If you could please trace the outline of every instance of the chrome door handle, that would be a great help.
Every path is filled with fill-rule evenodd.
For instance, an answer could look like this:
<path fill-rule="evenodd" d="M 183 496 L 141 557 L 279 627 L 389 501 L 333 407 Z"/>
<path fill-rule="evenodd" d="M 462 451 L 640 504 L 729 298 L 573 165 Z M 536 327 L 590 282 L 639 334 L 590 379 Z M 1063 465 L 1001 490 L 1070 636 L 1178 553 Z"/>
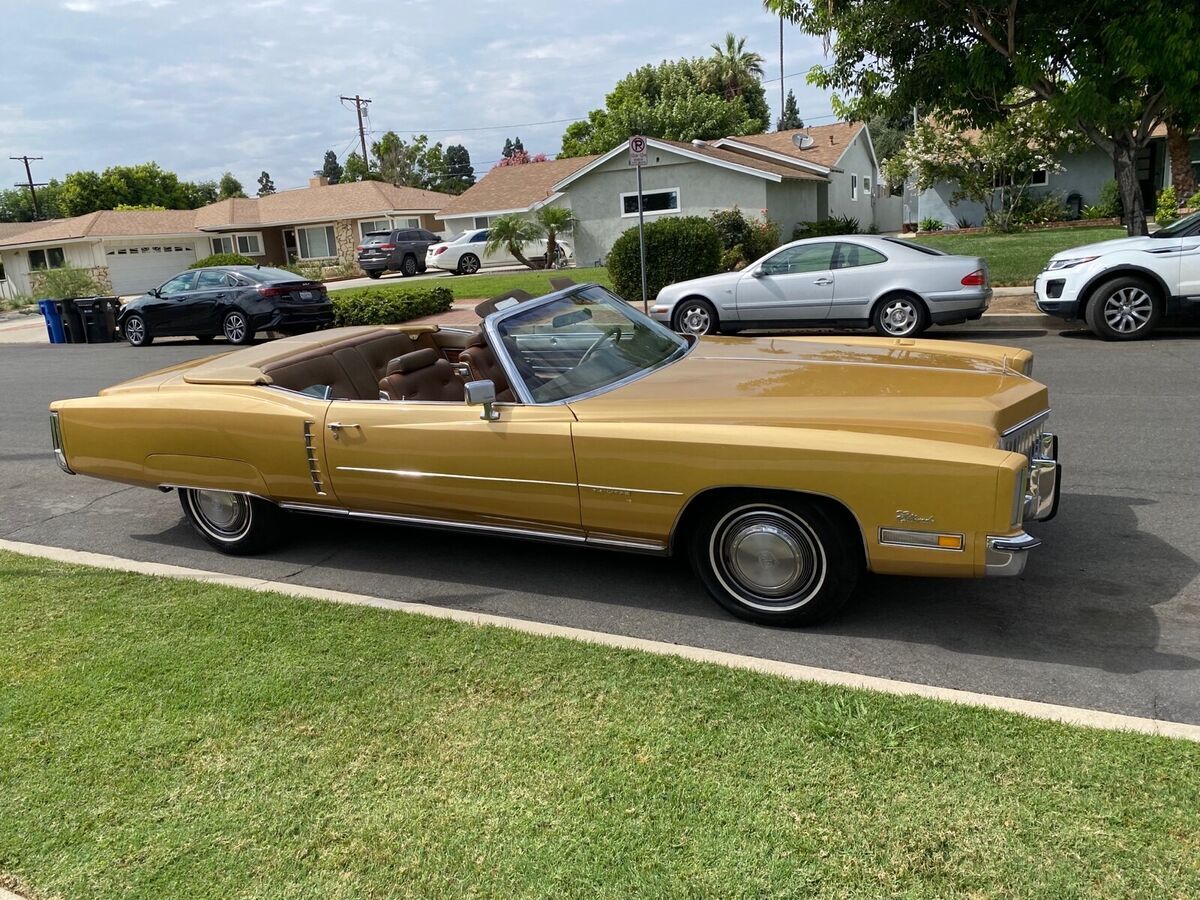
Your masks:
<path fill-rule="evenodd" d="M 335 439 L 339 438 L 341 430 L 346 429 L 358 429 L 360 426 L 354 423 L 346 423 L 334 422 L 327 425 L 328 429 L 332 432 Z"/>
<path fill-rule="evenodd" d="M 823 278 L 816 279 L 813 283 L 816 285 L 828 285 L 833 283 L 833 278 Z"/>

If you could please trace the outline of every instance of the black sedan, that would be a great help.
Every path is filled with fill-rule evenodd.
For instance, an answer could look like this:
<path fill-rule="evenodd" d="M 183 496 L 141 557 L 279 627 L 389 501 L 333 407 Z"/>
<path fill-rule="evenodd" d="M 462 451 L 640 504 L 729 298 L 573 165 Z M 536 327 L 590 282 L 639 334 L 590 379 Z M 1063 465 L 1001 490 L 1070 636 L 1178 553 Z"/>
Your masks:
<path fill-rule="evenodd" d="M 148 346 L 156 337 L 195 336 L 204 343 L 220 335 L 233 344 L 249 344 L 257 331 L 278 331 L 292 335 L 329 326 L 333 319 L 332 305 L 324 284 L 303 279 L 283 269 L 249 266 L 226 266 L 194 269 L 178 274 L 161 286 L 124 306 L 117 317 L 118 329 L 132 346 Z"/>

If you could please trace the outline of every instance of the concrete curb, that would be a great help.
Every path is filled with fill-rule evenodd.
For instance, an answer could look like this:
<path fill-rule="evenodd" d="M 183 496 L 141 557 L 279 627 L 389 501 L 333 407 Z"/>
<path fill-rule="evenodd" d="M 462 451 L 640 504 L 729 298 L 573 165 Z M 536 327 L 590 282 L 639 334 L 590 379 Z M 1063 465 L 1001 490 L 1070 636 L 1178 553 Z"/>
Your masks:
<path fill-rule="evenodd" d="M 609 647 L 639 651 L 767 674 L 791 680 L 873 691 L 898 696 L 911 696 L 1003 711 L 1076 726 L 1176 738 L 1200 742 L 1200 726 L 953 689 L 808 666 L 702 648 L 469 611 L 240 576 L 0 539 L 0 549 L 55 562 L 93 566 L 97 568 L 225 585 L 249 590 L 420 615 L 480 626 L 494 626 L 536 636 L 565 638 Z"/>

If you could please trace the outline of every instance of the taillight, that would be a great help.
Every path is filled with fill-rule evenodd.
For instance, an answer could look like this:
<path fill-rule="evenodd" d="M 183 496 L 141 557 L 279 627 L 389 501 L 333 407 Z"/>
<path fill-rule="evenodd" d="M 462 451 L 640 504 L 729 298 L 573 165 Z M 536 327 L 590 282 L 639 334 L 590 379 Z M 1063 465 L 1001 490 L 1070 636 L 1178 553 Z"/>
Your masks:
<path fill-rule="evenodd" d="M 290 289 L 260 285 L 257 290 L 260 296 L 267 297 L 284 295 L 290 293 Z"/>
<path fill-rule="evenodd" d="M 378 246 L 378 249 L 386 251 L 390 251 L 395 249 L 395 244 L 383 244 Z"/>
<path fill-rule="evenodd" d="M 367 248 L 363 245 L 358 245 L 356 249 L 357 249 L 358 252 L 362 252 Z"/>
<path fill-rule="evenodd" d="M 448 249 L 446 246 L 438 247 L 434 252 L 434 256 L 439 255 L 443 253 Z"/>
<path fill-rule="evenodd" d="M 978 269 L 961 278 L 961 284 L 964 286 L 982 286 L 986 285 L 986 272 L 982 269 Z"/>

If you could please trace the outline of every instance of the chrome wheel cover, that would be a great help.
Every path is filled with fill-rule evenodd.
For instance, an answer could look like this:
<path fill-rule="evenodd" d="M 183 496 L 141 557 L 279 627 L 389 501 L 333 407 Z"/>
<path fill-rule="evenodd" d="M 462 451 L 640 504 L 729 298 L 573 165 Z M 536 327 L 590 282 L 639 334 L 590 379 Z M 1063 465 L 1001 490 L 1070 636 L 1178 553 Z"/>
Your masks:
<path fill-rule="evenodd" d="M 679 331 L 699 336 L 708 334 L 711 330 L 712 326 L 711 316 L 707 308 L 698 304 L 688 304 L 682 308 L 679 318 Z"/>
<path fill-rule="evenodd" d="M 227 315 L 224 322 L 223 329 L 226 339 L 233 343 L 240 343 L 246 338 L 247 326 L 245 318 L 240 313 L 234 312 Z"/>
<path fill-rule="evenodd" d="M 886 303 L 880 317 L 880 322 L 884 331 L 891 335 L 898 336 L 904 336 L 915 330 L 920 320 L 920 313 L 913 301 L 906 299 L 896 299 Z"/>
<path fill-rule="evenodd" d="M 803 519 L 785 508 L 766 505 L 753 505 L 739 508 L 727 514 L 713 530 L 709 545 L 709 556 L 713 572 L 723 587 L 742 604 L 757 610 L 772 612 L 787 612 L 805 605 L 818 593 L 826 580 L 827 562 L 824 550 L 814 531 Z"/>
<path fill-rule="evenodd" d="M 1147 292 L 1138 287 L 1126 287 L 1117 291 L 1107 298 L 1103 310 L 1105 323 L 1116 332 L 1127 335 L 1135 333 L 1149 323 L 1153 312 L 1153 300 Z"/>
<path fill-rule="evenodd" d="M 245 495 L 219 491 L 189 490 L 186 496 L 189 508 L 198 526 L 210 536 L 219 541 L 234 542 L 244 537 L 249 532 L 252 522 L 252 511 L 249 498 Z"/>
<path fill-rule="evenodd" d="M 143 320 L 137 316 L 133 316 L 124 323 L 123 330 L 126 338 L 129 343 L 136 346 L 141 345 L 145 339 L 145 326 Z"/>

